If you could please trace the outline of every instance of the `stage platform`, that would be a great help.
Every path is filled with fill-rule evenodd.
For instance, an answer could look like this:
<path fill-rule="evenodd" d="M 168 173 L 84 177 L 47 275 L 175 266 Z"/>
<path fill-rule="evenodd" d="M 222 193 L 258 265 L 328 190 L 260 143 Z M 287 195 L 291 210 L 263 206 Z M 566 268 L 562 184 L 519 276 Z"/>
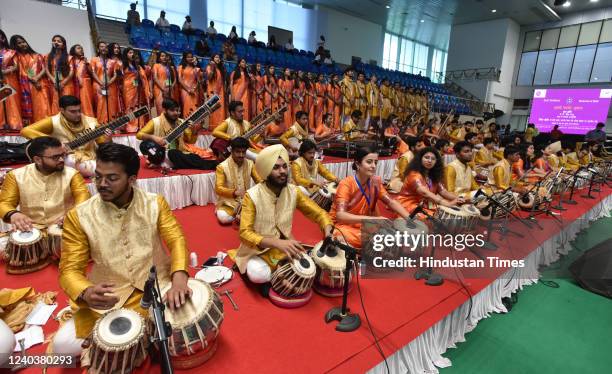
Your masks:
<path fill-rule="evenodd" d="M 464 334 L 474 328 L 478 321 L 492 313 L 506 311 L 500 300 L 511 292 L 538 281 L 538 266 L 550 264 L 571 249 L 570 240 L 591 221 L 608 214 L 612 208 L 612 189 L 605 188 L 592 200 L 577 197 L 578 204 L 569 208 L 560 224 L 550 218 L 542 217 L 538 220 L 546 230 L 533 229 L 526 240 L 530 244 L 521 249 L 527 266 L 517 271 L 512 270 L 489 279 L 463 279 L 465 286 L 473 296 L 471 308 L 468 293 L 458 282 L 448 280 L 440 287 L 430 287 L 412 279 L 363 279 L 354 284 L 349 299 L 349 307 L 360 315 L 363 322 L 361 328 L 352 333 L 335 332 L 333 325 L 326 325 L 322 318 L 327 310 L 340 304 L 340 299 L 331 299 L 315 294 L 310 303 L 299 309 L 290 310 L 277 308 L 251 288 L 235 273 L 233 279 L 218 291 L 230 290 L 240 310 L 235 311 L 227 298 L 223 297 L 225 313 L 217 351 L 210 361 L 189 372 L 264 373 L 310 373 L 333 372 L 338 373 L 385 372 L 385 365 L 375 345 L 365 317 L 366 311 L 373 330 L 388 361 L 392 373 L 432 373 L 450 363 L 441 355 L 456 343 L 464 340 Z M 210 256 L 238 245 L 238 229 L 236 225 L 222 227 L 215 221 L 213 205 L 192 206 L 175 212 L 186 234 L 190 251 L 197 252 L 200 263 Z M 0 285 L 13 288 L 32 286 L 38 291 L 58 291 L 58 310 L 67 305 L 67 298 L 59 289 L 57 282 L 57 267 L 52 265 L 36 273 L 18 276 L 6 275 L 0 264 Z M 293 226 L 296 239 L 312 245 L 322 238 L 318 228 L 298 213 Z M 49 321 L 44 328 L 47 337 L 58 329 L 56 321 Z M 495 255 L 502 256 L 510 241 L 495 241 L 502 247 Z M 75 369 L 49 369 L 49 373 L 78 373 Z M 43 352 L 47 347 L 40 345 L 28 350 L 30 354 Z M 27 369 L 26 373 L 38 373 L 41 369 Z M 159 372 L 158 365 L 146 373 Z"/>

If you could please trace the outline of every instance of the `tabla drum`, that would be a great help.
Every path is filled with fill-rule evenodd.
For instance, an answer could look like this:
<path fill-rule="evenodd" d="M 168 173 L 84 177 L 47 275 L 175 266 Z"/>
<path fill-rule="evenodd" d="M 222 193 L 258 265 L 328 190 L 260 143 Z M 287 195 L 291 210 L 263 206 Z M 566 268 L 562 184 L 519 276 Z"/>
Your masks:
<path fill-rule="evenodd" d="M 317 267 L 317 272 L 313 287 L 316 292 L 324 296 L 331 297 L 340 297 L 343 295 L 344 280 L 344 271 L 346 268 L 346 259 L 344 250 L 335 247 L 335 256 L 331 256 L 327 253 L 318 252 L 324 242 L 322 240 L 313 247 L 310 255 Z M 352 276 L 352 271 L 349 275 L 349 283 Z"/>
<path fill-rule="evenodd" d="M 165 312 L 166 320 L 172 325 L 172 333 L 168 341 L 172 364 L 175 369 L 188 369 L 196 367 L 209 360 L 217 350 L 217 339 L 224 317 L 223 304 L 219 296 L 209 284 L 198 279 L 190 278 L 187 285 L 192 291 L 192 295 L 182 307 L 174 310 L 166 308 Z M 170 283 L 161 290 L 162 295 L 166 294 L 172 285 Z M 153 314 L 149 313 L 151 324 L 153 323 Z"/>
<path fill-rule="evenodd" d="M 2 262 L 7 261 L 8 257 L 7 256 L 7 247 L 9 242 L 9 238 L 8 233 L 0 233 L 0 262 Z"/>
<path fill-rule="evenodd" d="M 334 182 L 327 185 L 327 186 L 320 188 L 312 194 L 312 200 L 323 209 L 327 211 L 331 210 L 332 203 L 337 190 L 337 183 Z"/>
<path fill-rule="evenodd" d="M 31 231 L 15 231 L 10 234 L 7 249 L 8 264 L 5 271 L 10 274 L 23 274 L 33 272 L 41 269 L 47 266 L 49 262 L 48 244 L 43 236 L 41 231 L 33 227 Z"/>
<path fill-rule="evenodd" d="M 480 212 L 480 218 L 484 220 L 496 219 L 500 219 L 508 217 L 509 213 L 505 210 L 496 206 L 495 204 L 491 203 L 487 200 L 481 202 L 476 205 Z M 507 208 L 511 212 L 517 209 L 517 199 L 515 195 L 512 191 L 509 190 L 505 192 L 498 192 L 493 194 L 492 197 L 494 199 L 501 205 Z"/>
<path fill-rule="evenodd" d="M 480 219 L 480 212 L 475 205 L 471 204 L 465 204 L 461 206 L 461 210 L 465 216 L 465 221 L 466 225 L 465 226 L 464 231 L 473 231 L 475 227 Z"/>
<path fill-rule="evenodd" d="M 591 173 L 585 170 L 582 170 L 577 173 L 575 177 L 576 178 L 575 183 L 575 189 L 581 189 L 587 187 L 591 178 Z"/>
<path fill-rule="evenodd" d="M 141 365 L 147 357 L 148 337 L 147 327 L 142 316 L 133 310 L 121 308 L 104 314 L 95 324 L 92 334 L 92 344 L 90 354 L 90 373 L 99 373 L 128 374 Z"/>
<path fill-rule="evenodd" d="M 278 267 L 272 275 L 271 284 L 272 289 L 279 295 L 283 297 L 292 297 L 302 295 L 308 292 L 312 287 L 316 274 L 316 267 L 314 261 L 306 254 L 302 254 L 300 258 L 296 260 L 289 260 L 282 265 Z"/>
<path fill-rule="evenodd" d="M 549 202 L 551 197 L 548 191 L 545 187 L 540 187 L 536 189 L 538 190 L 533 190 L 520 196 L 517 200 L 518 205 L 521 209 L 526 210 L 539 210 L 543 204 Z"/>
<path fill-rule="evenodd" d="M 441 221 L 448 229 L 451 233 L 455 233 L 463 231 L 467 228 L 470 220 L 474 219 L 474 217 L 468 215 L 459 207 L 454 207 L 438 206 L 434 214 L 434 217 Z"/>
<path fill-rule="evenodd" d="M 51 259 L 55 261 L 59 261 L 61 254 L 62 231 L 62 227 L 56 224 L 53 224 L 47 228 L 47 236 L 49 253 L 51 257 Z"/>
<path fill-rule="evenodd" d="M 477 166 L 475 169 L 476 176 L 475 179 L 484 181 L 486 182 L 487 181 L 490 174 L 490 168 L 486 167 Z"/>

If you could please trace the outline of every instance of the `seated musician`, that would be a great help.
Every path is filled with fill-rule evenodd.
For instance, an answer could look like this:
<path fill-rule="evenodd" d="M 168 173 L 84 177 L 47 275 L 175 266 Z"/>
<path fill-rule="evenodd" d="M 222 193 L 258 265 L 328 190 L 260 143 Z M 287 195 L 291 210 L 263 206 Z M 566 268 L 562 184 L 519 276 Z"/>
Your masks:
<path fill-rule="evenodd" d="M 493 154 L 495 147 L 496 143 L 494 138 L 488 137 L 484 138 L 483 147 L 479 149 L 476 153 L 474 160 L 477 167 L 482 168 L 488 168 L 498 163 Z"/>
<path fill-rule="evenodd" d="M 331 113 L 325 113 L 322 118 L 323 122 L 316 126 L 315 133 L 314 137 L 316 141 L 320 141 L 324 139 L 329 138 L 334 132 L 331 127 L 333 121 L 333 117 Z"/>
<path fill-rule="evenodd" d="M 291 170 L 293 182 L 306 196 L 310 196 L 320 188 L 326 186 L 330 182 L 338 182 L 338 178 L 333 173 L 327 169 L 321 161 L 315 159 L 317 148 L 316 144 L 312 141 L 307 139 L 301 145 L 299 149 L 299 158 L 291 162 Z M 318 181 L 318 176 L 324 177 L 325 181 Z"/>
<path fill-rule="evenodd" d="M 140 303 L 151 266 L 156 265 L 160 286 L 171 281 L 171 287 L 165 297 L 170 309 L 180 308 L 192 292 L 187 286 L 188 253 L 185 239 L 180 226 L 163 197 L 134 187 L 140 164 L 139 156 L 134 149 L 120 144 L 108 143 L 97 149 L 96 184 L 98 194 L 69 211 L 64 222 L 62 256 L 59 266 L 59 285 L 77 307 L 73 317 L 59 329 L 53 340 L 53 353 L 76 356 L 80 354 L 84 340 L 90 338 L 93 327 L 102 314 L 112 309 L 125 308 L 134 310 L 147 319 L 148 311 L 141 308 Z M 86 273 L 91 260 L 93 264 L 90 273 Z M 170 253 L 169 258 L 164 249 L 162 240 Z"/>
<path fill-rule="evenodd" d="M 511 187 L 513 192 L 524 192 L 527 190 L 519 183 L 513 183 L 512 178 L 512 169 L 511 165 L 518 161 L 520 158 L 520 153 L 519 149 L 511 145 L 510 145 L 504 149 L 504 159 L 496 163 L 493 167 L 492 171 L 489 175 L 488 182 L 496 192 L 500 190 L 506 190 Z"/>
<path fill-rule="evenodd" d="M 462 197 L 468 200 L 479 187 L 474 178 L 471 167 L 469 165 L 473 158 L 473 145 L 465 141 L 460 141 L 454 145 L 453 149 L 456 156 L 456 159 L 445 166 L 444 171 L 443 183 L 447 191 Z"/>
<path fill-rule="evenodd" d="M 525 181 L 529 183 L 535 183 L 545 176 L 546 172 L 544 170 L 537 168 L 534 164 L 535 147 L 530 143 L 522 143 L 520 150 L 520 158 L 512 164 L 512 181 Z"/>
<path fill-rule="evenodd" d="M 459 124 L 458 120 L 454 118 L 451 122 L 451 130 L 449 134 L 450 141 L 453 143 L 457 143 L 464 140 L 464 138 L 467 132 L 466 129 L 468 125 L 467 124 L 467 123 L 463 125 Z"/>
<path fill-rule="evenodd" d="M 216 215 L 220 224 L 230 224 L 239 218 L 241 201 L 245 193 L 251 186 L 251 178 L 256 184 L 262 181 L 254 167 L 254 162 L 244 158 L 249 147 L 249 143 L 244 137 L 236 137 L 230 141 L 231 151 L 231 156 L 218 165 L 216 169 L 215 191 L 218 199 L 216 205 Z"/>
<path fill-rule="evenodd" d="M 546 147 L 542 148 L 540 145 L 534 152 L 533 161 L 533 166 L 545 174 L 552 172 L 553 170 L 544 152 L 544 151 Z"/>
<path fill-rule="evenodd" d="M 590 152 L 590 148 L 588 144 L 582 144 L 580 151 L 578 152 L 578 156 L 579 162 L 581 166 L 587 166 L 592 163 L 593 156 Z"/>
<path fill-rule="evenodd" d="M 444 167 L 442 158 L 438 152 L 432 147 L 426 147 L 417 153 L 410 163 L 406 172 L 403 185 L 399 195 L 398 200 L 407 212 L 412 212 L 420 203 L 425 202 L 424 208 L 430 212 L 434 212 L 437 205 L 441 205 L 449 207 L 464 203 L 466 199 L 446 190 L 442 184 L 443 170 Z"/>
<path fill-rule="evenodd" d="M 60 111 L 58 114 L 51 116 L 25 127 L 21 131 L 21 136 L 27 139 L 32 139 L 43 136 L 51 136 L 58 139 L 62 143 L 67 143 L 74 140 L 80 135 L 88 131 L 93 130 L 99 126 L 96 118 L 86 116 L 81 113 L 81 102 L 77 97 L 69 95 L 61 96 L 59 101 Z M 101 144 L 110 141 L 110 131 L 106 136 L 102 136 L 83 145 L 72 151 L 74 152 L 64 160 L 65 164 L 78 170 L 83 176 L 88 177 L 93 176 L 95 168 L 95 154 L 96 144 Z"/>
<path fill-rule="evenodd" d="M 399 126 L 400 120 L 397 115 L 391 114 L 385 123 L 384 137 L 388 139 L 395 139 L 396 149 L 396 154 L 400 155 L 408 151 L 409 149 L 408 145 L 403 141 L 400 135 L 400 130 Z"/>
<path fill-rule="evenodd" d="M 566 171 L 571 172 L 578 170 L 580 166 L 576 152 L 571 150 L 575 148 L 575 144 L 567 142 L 562 142 L 563 149 L 558 155 L 560 163 L 560 166 L 564 167 Z"/>
<path fill-rule="evenodd" d="M 200 154 L 192 153 L 188 145 L 192 145 L 196 143 L 197 139 L 197 135 L 202 126 L 201 123 L 187 128 L 180 137 L 168 145 L 165 136 L 176 127 L 182 124 L 183 120 L 179 118 L 180 114 L 180 105 L 172 99 L 167 98 L 162 101 L 163 114 L 150 120 L 136 135 L 137 140 L 153 142 L 168 152 L 159 152 L 153 156 L 150 153 L 145 142 L 141 143 L 140 148 L 143 155 L 148 158 L 149 162 L 154 165 L 161 165 L 166 158 L 170 161 L 173 169 L 189 169 L 212 170 L 216 167 L 217 161 L 205 159 Z"/>
<path fill-rule="evenodd" d="M 54 224 L 62 225 L 66 213 L 73 207 L 88 199 L 90 195 L 82 176 L 74 169 L 64 165 L 65 152 L 60 141 L 53 137 L 43 136 L 32 140 L 28 146 L 27 153 L 32 163 L 26 166 L 15 169 L 6 174 L 0 193 L 0 216 L 4 221 L 13 225 L 16 230 L 23 231 L 28 231 L 33 228 L 44 229 Z"/>
<path fill-rule="evenodd" d="M 270 289 L 270 281 L 273 273 L 280 261 L 290 258 L 297 258 L 304 249 L 292 234 L 293 217 L 295 212 L 294 207 L 298 209 L 311 221 L 317 223 L 326 236 L 331 235 L 332 223 L 327 213 L 306 196 L 294 184 L 288 184 L 288 168 L 289 158 L 286 150 L 282 145 L 278 144 L 267 147 L 261 151 L 256 160 L 255 165 L 257 172 L 264 181 L 250 188 L 243 197 L 240 227 L 240 247 L 236 250 L 229 251 L 229 255 L 235 262 L 241 274 L 245 274 L 251 282 L 262 285 L 261 290 L 262 294 L 267 297 Z"/>
<path fill-rule="evenodd" d="M 451 143 L 446 139 L 438 139 L 435 143 L 434 147 L 442 156 L 446 155 L 453 154 Z"/>
<path fill-rule="evenodd" d="M 231 101 L 228 107 L 229 117 L 222 122 L 213 130 L 212 135 L 214 137 L 228 142 L 232 139 L 236 137 L 242 136 L 251 129 L 251 125 L 248 121 L 244 119 L 244 107 L 242 101 Z M 259 148 L 255 146 L 262 140 L 261 134 L 257 134 L 250 139 L 251 147 L 247 152 L 246 157 L 251 160 L 255 160 L 259 151 Z"/>
<path fill-rule="evenodd" d="M 360 110 L 354 110 L 351 114 L 350 118 L 343 124 L 342 129 L 346 141 L 355 140 L 364 138 L 364 135 L 359 128 L 358 124 L 361 119 L 363 114 Z"/>
<path fill-rule="evenodd" d="M 297 111 L 295 121 L 291 127 L 280 136 L 280 140 L 282 144 L 286 147 L 290 155 L 290 156 L 295 155 L 296 157 L 290 157 L 293 158 L 297 158 L 298 150 L 299 152 L 300 143 L 304 140 L 309 138 L 309 131 L 308 127 L 309 117 L 308 113 L 304 111 Z"/>
<path fill-rule="evenodd" d="M 544 155 L 551 169 L 554 171 L 558 170 L 561 166 L 559 158 L 557 154 L 561 151 L 562 146 L 560 141 L 557 141 L 546 146 L 543 150 Z"/>
<path fill-rule="evenodd" d="M 390 197 L 383 185 L 380 177 L 375 175 L 378 159 L 378 152 L 368 147 L 361 147 L 356 150 L 352 167 L 356 174 L 347 177 L 340 181 L 330 213 L 336 228 L 335 235 L 340 239 L 344 240 L 350 245 L 358 249 L 362 247 L 361 228 L 363 222 L 369 220 L 388 219 L 381 216 L 378 207 L 378 201 L 382 202 L 398 215 L 405 218 L 410 215 L 399 202 Z"/>
<path fill-rule="evenodd" d="M 415 137 L 407 137 L 406 139 L 408 147 L 408 151 L 404 152 L 397 160 L 395 164 L 393 173 L 389 182 L 387 185 L 387 189 L 392 193 L 399 193 L 403 185 L 403 179 L 401 176 L 405 175 L 406 170 L 415 153 L 422 149 L 426 146 L 423 140 Z"/>

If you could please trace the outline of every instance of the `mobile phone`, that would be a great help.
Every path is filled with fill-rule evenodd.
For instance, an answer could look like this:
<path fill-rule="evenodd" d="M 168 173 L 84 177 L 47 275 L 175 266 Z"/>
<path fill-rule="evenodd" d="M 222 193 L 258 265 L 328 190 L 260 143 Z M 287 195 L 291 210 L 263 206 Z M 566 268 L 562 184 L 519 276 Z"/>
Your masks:
<path fill-rule="evenodd" d="M 203 263 L 202 267 L 218 266 L 218 258 L 216 257 L 210 257 Z"/>

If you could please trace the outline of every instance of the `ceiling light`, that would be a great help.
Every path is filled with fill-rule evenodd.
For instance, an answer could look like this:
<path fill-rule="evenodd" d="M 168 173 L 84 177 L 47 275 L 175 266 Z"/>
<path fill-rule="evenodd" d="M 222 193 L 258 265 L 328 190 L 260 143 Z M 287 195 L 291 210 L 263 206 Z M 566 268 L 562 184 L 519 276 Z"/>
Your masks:
<path fill-rule="evenodd" d="M 590 0 L 590 2 L 595 3 L 599 1 L 600 0 Z"/>
<path fill-rule="evenodd" d="M 491 11 L 492 13 L 496 13 L 498 11 L 496 9 L 492 9 Z"/>
<path fill-rule="evenodd" d="M 420 22 L 423 23 L 426 21 L 423 19 L 421 19 Z"/>
<path fill-rule="evenodd" d="M 391 6 L 389 5 L 384 6 L 388 9 L 390 9 Z"/>
<path fill-rule="evenodd" d="M 567 8 L 567 7 L 571 6 L 571 2 L 569 1 L 567 1 L 567 2 L 562 5 L 562 6 Z"/>

